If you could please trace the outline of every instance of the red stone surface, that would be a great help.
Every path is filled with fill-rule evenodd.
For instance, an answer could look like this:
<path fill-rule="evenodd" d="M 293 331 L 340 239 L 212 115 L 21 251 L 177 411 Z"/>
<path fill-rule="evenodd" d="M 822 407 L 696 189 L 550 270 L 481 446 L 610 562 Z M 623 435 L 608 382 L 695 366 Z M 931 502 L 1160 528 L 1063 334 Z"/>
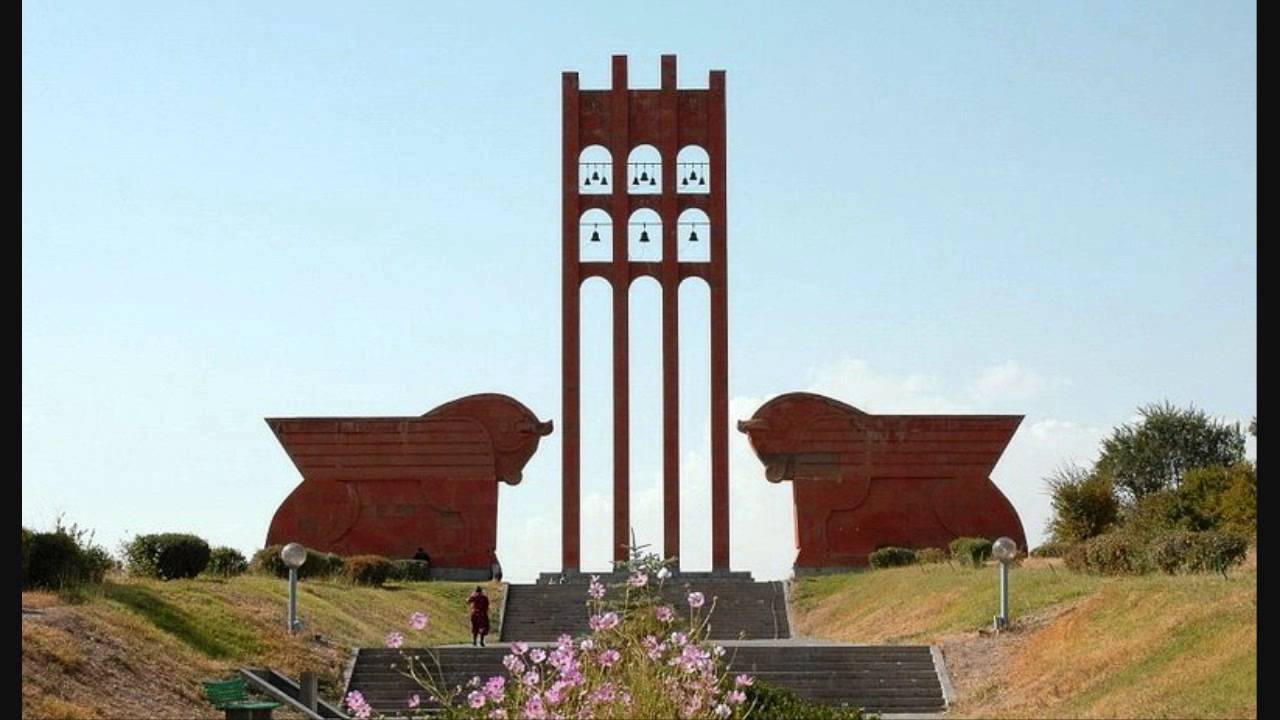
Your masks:
<path fill-rule="evenodd" d="M 428 551 L 434 568 L 488 570 L 496 560 L 497 482 L 520 483 L 522 469 L 536 449 L 540 438 L 553 430 L 550 422 L 540 422 L 529 409 L 508 396 L 484 393 L 455 400 L 418 417 L 361 417 L 271 418 L 265 420 L 301 474 L 304 481 L 285 499 L 272 520 L 266 544 L 299 542 L 311 549 L 344 555 L 375 554 L 395 558 L 410 558 L 420 546 Z"/>
<path fill-rule="evenodd" d="M 562 373 L 564 433 L 562 468 L 562 568 L 567 572 L 580 570 L 580 360 L 579 309 L 581 284 L 590 277 L 601 277 L 612 285 L 613 455 L 613 560 L 626 560 L 629 537 L 629 289 L 632 281 L 645 275 L 657 279 L 662 289 L 663 421 L 663 555 L 680 556 L 679 516 L 678 291 L 682 279 L 703 277 L 710 289 L 712 569 L 729 570 L 727 266 L 725 104 L 725 72 L 711 71 L 708 89 L 677 89 L 675 55 L 661 57 L 660 89 L 629 90 L 626 55 L 612 57 L 612 87 L 604 90 L 579 90 L 577 72 L 565 72 L 562 79 Z M 657 211 L 662 224 L 662 261 L 655 262 L 629 261 L 626 223 L 638 207 Z M 579 223 L 583 213 L 593 207 L 608 213 L 615 228 L 610 262 L 582 262 L 579 256 Z M 709 262 L 678 262 L 678 216 L 687 208 L 699 208 L 707 214 L 711 239 Z M 661 193 L 640 195 L 627 193 L 627 155 L 642 143 L 652 145 L 662 154 Z M 711 180 L 709 194 L 678 194 L 676 160 L 680 148 L 696 144 L 708 152 Z M 580 194 L 578 156 L 590 144 L 607 147 L 612 159 L 611 194 Z"/>
<path fill-rule="evenodd" d="M 867 555 L 880 547 L 944 548 L 957 536 L 1010 537 L 1025 551 L 1025 534 L 1016 510 L 988 477 L 1023 418 L 1017 415 L 871 415 L 833 399 L 810 393 L 789 393 L 761 405 L 751 419 L 738 422 L 764 466 L 766 478 L 773 482 L 792 481 L 795 510 L 797 556 L 794 564 L 797 571 L 867 566 Z"/>

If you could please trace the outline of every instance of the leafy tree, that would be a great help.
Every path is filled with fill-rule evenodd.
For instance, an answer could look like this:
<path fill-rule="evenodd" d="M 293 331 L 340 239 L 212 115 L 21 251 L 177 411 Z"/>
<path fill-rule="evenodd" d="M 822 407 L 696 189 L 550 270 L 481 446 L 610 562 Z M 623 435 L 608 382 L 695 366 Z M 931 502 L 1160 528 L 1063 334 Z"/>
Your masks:
<path fill-rule="evenodd" d="M 1105 532 L 1117 522 L 1120 512 L 1120 504 L 1109 476 L 1096 470 L 1085 469 L 1074 465 L 1068 465 L 1059 469 L 1045 481 L 1052 497 L 1051 504 L 1053 515 L 1049 524 L 1049 531 L 1053 541 L 1061 543 L 1074 543 L 1089 539 Z"/>
<path fill-rule="evenodd" d="M 1185 510 L 1192 529 L 1233 531 L 1248 536 L 1256 535 L 1257 519 L 1257 475 L 1255 466 L 1247 461 L 1228 467 L 1201 468 L 1189 471 L 1184 476 L 1180 492 L 1183 497 Z"/>
<path fill-rule="evenodd" d="M 1165 488 L 1177 489 L 1186 471 L 1196 468 L 1233 465 L 1244 460 L 1244 435 L 1238 424 L 1226 424 L 1212 419 L 1193 406 L 1183 409 L 1166 402 L 1140 407 L 1141 422 L 1120 426 L 1106 439 L 1096 469 L 1111 478 L 1119 491 L 1131 502 Z"/>

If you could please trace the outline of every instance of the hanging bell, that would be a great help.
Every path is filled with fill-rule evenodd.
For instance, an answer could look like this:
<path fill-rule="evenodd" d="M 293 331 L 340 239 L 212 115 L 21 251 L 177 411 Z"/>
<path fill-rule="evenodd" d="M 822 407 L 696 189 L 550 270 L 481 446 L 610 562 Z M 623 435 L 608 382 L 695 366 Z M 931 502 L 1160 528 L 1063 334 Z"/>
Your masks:
<path fill-rule="evenodd" d="M 656 173 L 655 176 L 651 177 L 649 180 L 649 185 L 652 186 L 656 186 Z"/>
<path fill-rule="evenodd" d="M 695 180 L 695 182 L 698 178 L 696 171 L 697 170 L 692 170 L 690 173 L 688 180 Z"/>
<path fill-rule="evenodd" d="M 607 177 L 602 177 L 600 180 L 600 185 L 604 186 L 608 186 L 608 182 Z"/>
<path fill-rule="evenodd" d="M 584 185 L 588 187 L 592 185 L 592 181 L 589 177 L 585 180 Z"/>
<path fill-rule="evenodd" d="M 689 178 L 685 178 L 681 181 L 683 186 L 688 186 L 689 182 Z"/>
<path fill-rule="evenodd" d="M 641 175 L 639 179 L 642 182 L 649 182 L 650 179 L 647 173 L 647 170 L 643 170 Z"/>
<path fill-rule="evenodd" d="M 591 180 L 598 181 L 600 180 L 600 176 L 598 172 L 599 171 L 593 171 L 591 178 Z"/>
<path fill-rule="evenodd" d="M 636 177 L 634 179 L 633 177 L 632 185 L 634 186 L 638 186 L 640 182 L 640 178 Z"/>
<path fill-rule="evenodd" d="M 706 185 L 705 179 L 705 175 L 700 178 L 699 179 L 698 183 L 701 187 Z"/>
<path fill-rule="evenodd" d="M 597 243 L 602 241 L 599 235 L 597 230 L 593 229 L 592 235 L 588 241 L 593 242 Z"/>
<path fill-rule="evenodd" d="M 691 242 L 698 242 L 699 240 L 695 229 L 692 229 L 688 241 Z"/>
<path fill-rule="evenodd" d="M 639 239 L 639 242 L 646 243 L 651 242 L 647 233 L 647 229 L 643 230 L 642 229 L 642 233 Z"/>

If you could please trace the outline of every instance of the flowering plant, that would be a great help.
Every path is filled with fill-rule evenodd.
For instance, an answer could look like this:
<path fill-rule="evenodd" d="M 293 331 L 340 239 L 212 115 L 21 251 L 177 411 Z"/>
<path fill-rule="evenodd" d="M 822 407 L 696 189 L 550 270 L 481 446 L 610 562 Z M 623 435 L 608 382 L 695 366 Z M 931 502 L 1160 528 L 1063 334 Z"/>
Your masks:
<path fill-rule="evenodd" d="M 490 719 L 516 719 L 654 717 L 719 720 L 751 717 L 754 705 L 749 698 L 754 679 L 749 675 L 730 676 L 726 668 L 724 648 L 707 642 L 707 623 L 715 603 L 696 590 L 688 594 L 689 618 L 661 603 L 660 590 L 671 576 L 670 561 L 633 551 L 631 560 L 618 568 L 626 579 L 610 588 L 593 575 L 583 599 L 591 632 L 577 639 L 563 634 L 556 643 L 540 646 L 514 641 L 502 662 L 506 673 L 483 679 L 476 677 L 465 687 L 446 688 L 418 656 L 408 657 L 409 674 L 422 688 L 406 698 L 398 714 L 424 713 L 429 706 L 445 718 Z M 351 691 L 345 701 L 353 716 L 362 720 L 374 716 L 374 711 L 359 691 Z M 387 637 L 387 646 L 399 648 L 405 640 L 402 631 L 392 631 Z M 415 612 L 408 625 L 412 631 L 426 628 L 426 617 Z"/>

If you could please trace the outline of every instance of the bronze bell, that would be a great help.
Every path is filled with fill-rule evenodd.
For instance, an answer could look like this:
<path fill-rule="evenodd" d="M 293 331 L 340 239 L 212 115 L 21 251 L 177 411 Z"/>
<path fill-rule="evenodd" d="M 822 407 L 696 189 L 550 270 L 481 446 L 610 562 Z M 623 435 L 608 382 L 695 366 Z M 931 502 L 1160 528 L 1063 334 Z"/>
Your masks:
<path fill-rule="evenodd" d="M 699 242 L 696 230 L 696 229 L 692 230 L 688 239 L 689 242 Z"/>
<path fill-rule="evenodd" d="M 650 242 L 650 240 L 646 230 L 642 230 L 642 233 L 639 239 L 639 242 L 646 243 Z"/>
<path fill-rule="evenodd" d="M 589 240 L 591 242 L 601 242 L 601 239 L 598 233 L 598 231 L 593 229 L 593 232 Z"/>

